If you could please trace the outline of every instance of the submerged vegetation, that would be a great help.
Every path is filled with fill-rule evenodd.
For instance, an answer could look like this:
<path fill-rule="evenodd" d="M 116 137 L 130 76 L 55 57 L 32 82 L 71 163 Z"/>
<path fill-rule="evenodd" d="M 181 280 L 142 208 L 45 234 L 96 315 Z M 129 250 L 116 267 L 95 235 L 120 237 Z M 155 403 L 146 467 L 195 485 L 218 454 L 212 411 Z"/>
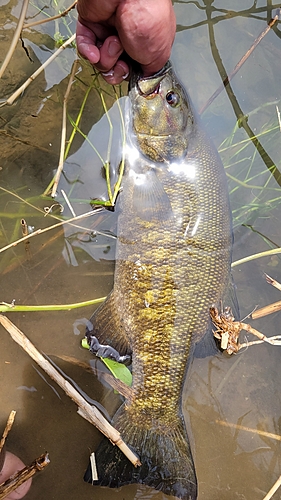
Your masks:
<path fill-rule="evenodd" d="M 48 9 L 41 0 L 22 3 L 27 13 L 20 32 L 32 64 L 17 39 L 10 61 L 2 67 L 0 120 L 1 124 L 0 136 L 2 151 L 0 198 L 0 269 L 2 281 L 0 311 L 5 313 L 18 312 L 19 321 L 51 311 L 61 318 L 59 325 L 63 326 L 65 313 L 54 312 L 68 310 L 74 322 L 73 310 L 86 307 L 85 316 L 90 316 L 93 304 L 99 303 L 109 291 L 112 277 L 115 239 L 115 214 L 109 210 L 114 207 L 121 184 L 124 166 L 122 151 L 125 140 L 124 105 L 127 84 L 114 88 L 106 84 L 98 73 L 76 56 L 75 39 L 75 9 L 55 1 Z M 240 231 L 250 244 L 241 245 L 235 253 L 234 271 L 254 260 L 266 263 L 254 268 L 256 274 L 264 272 L 268 266 L 279 269 L 280 235 L 279 220 L 281 197 L 280 156 L 281 152 L 280 109 L 280 95 L 273 96 L 271 91 L 267 102 L 265 93 L 248 99 L 245 114 L 237 103 L 244 100 L 235 79 L 238 97 L 228 88 L 228 102 L 224 94 L 201 116 L 208 128 L 215 114 L 223 122 L 217 135 L 212 132 L 227 173 L 235 236 Z M 254 1 L 253 6 L 240 12 L 215 7 L 215 2 L 205 1 L 197 3 L 205 18 L 191 26 L 180 26 L 179 31 L 208 27 L 213 50 L 214 61 L 205 63 L 211 68 L 215 65 L 223 81 L 226 70 L 218 63 L 222 57 L 216 44 L 215 29 L 232 19 L 236 20 L 235 29 L 244 34 L 246 21 L 260 21 L 260 28 L 255 24 L 256 37 L 279 5 L 257 7 Z M 195 2 L 179 1 L 175 3 L 175 9 L 195 7 Z M 10 12 L 7 6 L 7 17 L 12 16 L 13 30 L 19 16 L 18 10 Z M 26 219 L 29 235 L 22 235 L 21 219 Z M 11 40 L 4 40 L 2 50 L 8 53 Z M 242 56 L 250 43 L 247 38 L 238 56 Z M 278 23 L 269 35 L 280 37 Z M 274 49 L 274 39 L 264 51 Z M 245 74 L 249 60 L 242 68 Z M 46 65 L 49 56 L 53 57 L 51 63 Z M 273 66 L 272 79 L 276 78 Z M 259 45 L 255 54 L 262 50 Z M 35 72 L 39 76 L 30 78 Z"/>
<path fill-rule="evenodd" d="M 125 143 L 125 130 L 123 114 L 119 99 L 126 91 L 123 87 L 113 88 L 105 84 L 100 76 L 84 61 L 76 60 L 74 39 L 75 15 L 73 9 L 75 2 L 65 9 L 56 1 L 53 13 L 47 12 L 43 4 L 30 2 L 25 1 L 21 11 L 25 14 L 28 7 L 36 21 L 26 22 L 23 17 L 20 21 L 22 25 L 22 36 L 27 35 L 27 39 L 36 32 L 37 27 L 44 32 L 47 21 L 53 28 L 53 40 L 56 46 L 66 46 L 71 40 L 74 45 L 72 49 L 74 61 L 67 88 L 64 95 L 59 97 L 62 107 L 62 126 L 59 167 L 55 176 L 37 199 L 33 195 L 31 204 L 29 198 L 19 195 L 25 190 L 22 186 L 14 191 L 6 190 L 6 195 L 22 200 L 22 207 L 17 202 L 17 213 L 5 210 L 2 216 L 2 225 L 6 219 L 17 221 L 10 242 L 15 244 L 18 231 L 18 214 L 22 217 L 36 218 L 38 228 L 38 218 L 43 215 L 42 202 L 52 204 L 52 200 L 56 195 L 56 200 L 70 208 L 71 213 L 75 218 L 75 212 L 71 204 L 81 203 L 109 207 L 113 207 L 120 188 L 124 166 L 121 150 L 112 152 L 113 125 L 108 111 L 116 101 L 120 115 L 120 123 L 121 143 Z M 268 246 L 271 251 L 279 245 L 254 227 L 256 219 L 270 217 L 280 205 L 280 187 L 278 179 L 279 171 L 273 160 L 268 164 L 269 155 L 265 151 L 269 152 L 275 149 L 275 145 L 280 143 L 279 99 L 273 102 L 264 103 L 257 108 L 252 110 L 245 116 L 241 113 L 231 134 L 225 138 L 219 147 L 229 181 L 229 190 L 233 216 L 234 228 L 243 225 L 256 232 Z M 67 159 L 82 141 L 86 140 L 92 150 L 93 165 L 96 172 L 103 170 L 106 184 L 107 198 L 102 192 L 100 197 L 80 199 L 75 198 L 75 181 L 67 194 L 57 191 L 60 177 Z M 93 143 L 83 126 L 84 116 L 90 110 L 86 103 L 91 99 L 99 109 L 97 121 L 104 112 L 107 119 L 108 144 L 106 153 L 99 151 L 99 147 Z M 246 138 L 242 131 L 244 124 L 248 124 L 253 116 L 259 116 L 263 115 L 263 123 L 254 137 Z M 223 20 L 227 13 L 213 6 L 211 10 L 207 0 L 205 6 L 211 38 L 215 33 L 210 27 L 210 20 L 214 14 L 220 12 L 222 17 L 216 18 L 216 22 Z M 74 90 L 75 98 L 79 94 L 80 104 L 75 115 L 69 104 L 74 88 L 80 92 Z M 111 155 L 120 156 L 117 175 L 111 167 Z M 10 113 L 3 110 L 2 117 L 4 126 L 1 132 L 8 135 L 4 125 L 10 121 L 5 118 Z M 8 95 L 2 104 L 14 102 Z M 252 12 L 248 12 L 248 17 L 255 16 L 255 7 Z M 63 222 L 68 219 L 63 216 L 55 216 Z M 60 59 L 60 54 L 55 52 L 50 59 L 54 61 L 54 54 Z M 257 15 L 262 15 L 263 9 L 256 9 Z M 217 55 L 219 49 L 213 49 L 213 56 Z M 48 63 L 48 59 L 39 70 L 44 69 Z M 34 86 L 33 77 L 27 83 Z M 21 138 L 17 136 L 14 140 L 21 142 Z M 16 99 L 22 99 L 16 91 Z M 50 211 L 47 218 L 54 217 Z M 2 72 L 7 67 L 4 61 Z M 2 197 L 6 189 L 2 187 Z M 2 226 L 2 236 L 6 232 Z M 2 251 L 9 247 L 5 244 Z M 236 12 L 237 17 L 243 13 Z"/>

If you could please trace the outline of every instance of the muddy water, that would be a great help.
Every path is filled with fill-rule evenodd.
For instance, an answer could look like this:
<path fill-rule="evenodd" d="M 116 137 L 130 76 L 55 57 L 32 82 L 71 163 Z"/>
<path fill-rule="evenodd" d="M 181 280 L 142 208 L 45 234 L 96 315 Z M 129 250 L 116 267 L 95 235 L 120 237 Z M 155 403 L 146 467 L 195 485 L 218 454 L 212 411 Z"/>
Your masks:
<path fill-rule="evenodd" d="M 262 499 L 280 474 L 280 441 L 265 436 L 221 425 L 220 421 L 276 434 L 280 434 L 280 347 L 262 345 L 252 347 L 230 359 L 222 357 L 194 361 L 184 392 L 184 410 L 189 429 L 199 484 L 199 500 Z M 234 261 L 246 256 L 280 246 L 280 181 L 277 170 L 274 178 L 268 170 L 273 164 L 280 170 L 281 145 L 276 108 L 280 101 L 280 32 L 277 24 L 265 37 L 232 81 L 230 93 L 223 91 L 201 116 L 203 122 L 221 154 L 228 176 L 234 226 Z M 1 399 L 1 423 L 2 427 L 11 409 L 17 410 L 16 421 L 9 437 L 8 448 L 28 463 L 47 449 L 51 459 L 49 467 L 35 479 L 27 499 L 126 499 L 163 498 L 162 494 L 134 485 L 115 491 L 92 487 L 81 480 L 90 454 L 100 440 L 99 432 L 77 415 L 75 406 L 53 382 L 39 374 L 34 364 L 2 328 L 0 357 Z M 42 196 L 58 164 L 63 97 L 75 55 L 74 48 L 68 48 L 24 93 L 13 106 L 1 108 L 0 239 L 1 248 L 21 236 L 20 221 L 23 217 L 35 229 L 51 226 L 56 220 L 41 211 L 53 203 Z M 19 245 L 0 254 L 1 301 L 23 304 L 58 304 L 79 302 L 103 296 L 110 292 L 113 278 L 115 217 L 111 212 L 102 217 L 97 213 L 77 227 L 58 228 L 30 239 L 29 246 Z M 276 6 L 271 2 L 229 1 L 175 2 L 178 30 L 173 52 L 173 62 L 197 109 L 201 109 L 226 76 L 243 56 L 274 14 Z M 34 343 L 39 349 L 47 354 L 94 399 L 103 403 L 111 413 L 119 403 L 119 398 L 97 378 L 78 365 L 77 361 L 89 364 L 92 356 L 80 347 L 84 329 L 81 321 L 92 314 L 94 306 L 65 312 L 9 313 L 9 317 Z M 77 133 L 66 161 L 57 199 L 64 207 L 63 216 L 71 216 L 60 190 L 67 192 L 76 215 L 90 210 L 89 199 L 107 196 L 101 172 L 102 161 L 89 143 Z M 75 14 L 66 23 L 59 21 L 24 31 L 24 42 L 34 63 L 28 61 L 19 44 L 1 82 L 1 99 L 9 96 L 55 49 L 54 36 L 67 36 L 75 25 Z M 280 300 L 279 292 L 265 283 L 264 272 L 281 281 L 279 256 L 273 255 L 236 266 L 233 270 L 242 318 L 257 306 Z M 79 127 L 97 149 L 102 158 L 106 160 L 110 130 L 98 92 L 93 89 L 89 95 Z M 1 58 L 7 52 L 22 2 L 10 1 L 1 4 Z M 68 111 L 71 118 L 75 120 L 88 87 L 93 81 L 91 69 L 82 64 L 70 95 Z M 111 95 L 104 93 L 114 131 L 110 156 L 111 167 L 117 171 L 120 157 L 119 108 L 113 105 L 112 89 L 103 86 Z M 254 327 L 270 336 L 279 334 L 280 317 L 278 313 L 253 323 Z M 29 5 L 28 19 L 39 18 L 37 4 Z M 252 132 L 257 134 L 260 142 L 258 148 L 248 139 Z M 54 14 L 54 9 L 45 7 L 45 14 Z M 68 123 L 67 138 L 72 133 Z"/>

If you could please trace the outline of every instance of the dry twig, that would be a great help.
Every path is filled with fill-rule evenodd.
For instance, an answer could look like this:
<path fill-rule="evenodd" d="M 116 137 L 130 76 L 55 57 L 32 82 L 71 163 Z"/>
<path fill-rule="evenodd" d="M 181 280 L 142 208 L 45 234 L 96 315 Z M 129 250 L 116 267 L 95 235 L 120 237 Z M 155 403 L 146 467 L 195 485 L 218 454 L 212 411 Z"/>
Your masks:
<path fill-rule="evenodd" d="M 97 409 L 88 404 L 78 391 L 67 381 L 63 377 L 39 351 L 35 347 L 30 341 L 9 319 L 2 315 L 0 315 L 0 322 L 2 325 L 9 333 L 15 342 L 22 347 L 37 364 L 52 378 L 79 407 L 78 412 L 84 418 L 94 425 L 114 444 L 118 446 L 125 455 L 133 464 L 135 466 L 141 465 L 139 459 L 124 442 L 121 437 L 119 432 L 113 427 L 109 423 Z"/>
<path fill-rule="evenodd" d="M 265 273 L 265 277 L 267 282 L 268 283 L 275 287 L 276 288 L 280 291 L 281 291 L 281 284 L 277 281 L 275 280 Z"/>
<path fill-rule="evenodd" d="M 263 500 L 270 500 L 274 494 L 279 488 L 281 485 L 281 475 L 276 482 L 264 498 Z"/>
<path fill-rule="evenodd" d="M 272 337 L 267 337 L 263 334 L 246 323 L 235 320 L 231 310 L 228 306 L 220 312 L 215 306 L 210 309 L 211 320 L 216 328 L 213 332 L 215 337 L 221 342 L 221 349 L 226 351 L 230 355 L 237 352 L 242 348 L 262 342 L 266 342 L 272 345 L 281 345 L 280 336 Z M 239 336 L 242 329 L 256 336 L 260 340 L 250 343 L 239 344 Z"/>
<path fill-rule="evenodd" d="M 80 361 L 73 357 L 62 355 L 56 357 L 80 367 L 84 370 L 90 373 L 94 373 L 100 377 L 106 382 L 115 390 L 118 392 L 128 400 L 131 400 L 134 394 L 133 389 L 129 386 L 109 373 L 97 370 L 88 364 L 84 362 Z"/>
<path fill-rule="evenodd" d="M 25 467 L 21 470 L 14 474 L 3 483 L 0 486 L 0 500 L 4 499 L 6 497 L 34 475 L 38 471 L 43 470 L 50 462 L 49 458 L 48 453 L 44 453 L 38 458 L 33 461 L 30 466 Z"/>
<path fill-rule="evenodd" d="M 21 222 L 22 236 L 25 237 L 29 235 L 28 227 L 25 219 L 21 219 Z M 26 239 L 24 242 L 25 250 L 27 254 L 27 255 L 29 259 L 31 255 L 30 252 L 30 243 L 29 239 Z"/>
<path fill-rule="evenodd" d="M 22 29 L 26 29 L 29 28 L 46 23 L 66 16 L 69 12 L 69 11 L 73 9 L 77 3 L 77 0 L 75 0 L 66 10 L 61 13 L 56 15 L 42 20 L 38 20 L 24 25 Z"/>
<path fill-rule="evenodd" d="M 91 210 L 91 211 L 85 213 L 67 220 L 62 220 L 59 222 L 51 226 L 41 229 L 40 228 L 32 233 L 17 240 L 5 246 L 0 249 L 0 254 L 8 249 L 16 246 L 20 243 L 40 234 L 42 234 L 48 231 L 63 225 L 89 217 L 98 212 L 96 211 Z M 58 219 L 60 218 L 56 217 L 54 217 Z"/>
<path fill-rule="evenodd" d="M 253 312 L 250 316 L 250 318 L 255 319 L 257 319 L 273 313 L 279 311 L 281 308 L 281 301 L 279 301 L 258 309 Z"/>
<path fill-rule="evenodd" d="M 19 96 L 35 79 L 56 57 L 60 55 L 62 51 L 74 41 L 76 36 L 74 33 L 65 43 L 46 60 L 44 64 L 39 67 L 21 86 L 21 87 L 10 96 L 3 104 L 13 104 L 13 103 Z"/>
<path fill-rule="evenodd" d="M 15 30 L 11 45 L 2 64 L 0 71 L 0 79 L 3 75 L 5 70 L 9 63 L 11 59 L 15 49 L 21 33 L 26 14 L 28 6 L 29 0 L 24 0 L 23 2 L 21 11 L 16 30 Z"/>
<path fill-rule="evenodd" d="M 15 410 L 12 410 L 8 418 L 7 423 L 2 436 L 0 443 L 0 454 L 5 444 L 5 442 L 9 432 L 10 432 L 12 426 L 15 418 L 16 412 Z"/>
<path fill-rule="evenodd" d="M 222 420 L 216 419 L 216 423 L 223 426 L 230 427 L 235 429 L 244 431 L 260 435 L 261 436 L 267 437 L 271 439 L 275 439 L 276 440 L 281 441 L 281 436 L 279 435 L 256 429 L 250 428 L 249 427 L 238 424 L 237 424 L 226 422 Z"/>
<path fill-rule="evenodd" d="M 281 309 L 281 301 L 279 301 L 269 305 L 255 310 L 250 316 L 253 319 L 261 318 L 262 317 L 273 313 L 276 312 Z M 281 284 L 277 281 L 270 277 L 269 275 L 265 274 L 266 281 L 270 284 L 276 288 L 281 291 Z"/>
<path fill-rule="evenodd" d="M 281 131 L 281 118 L 279 108 L 276 104 L 276 108 L 277 116 L 279 125 L 280 133 Z"/>

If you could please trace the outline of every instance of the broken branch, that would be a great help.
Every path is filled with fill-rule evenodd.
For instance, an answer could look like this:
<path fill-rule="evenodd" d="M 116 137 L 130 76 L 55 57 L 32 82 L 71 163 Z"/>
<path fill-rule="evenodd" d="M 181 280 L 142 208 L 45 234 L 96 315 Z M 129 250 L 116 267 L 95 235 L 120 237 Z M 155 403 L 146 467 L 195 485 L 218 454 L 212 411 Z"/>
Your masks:
<path fill-rule="evenodd" d="M 13 104 L 13 103 L 19 96 L 35 79 L 59 54 L 69 45 L 75 40 L 76 35 L 74 34 L 63 44 L 62 44 L 60 48 L 52 54 L 49 59 L 46 60 L 44 64 L 39 67 L 17 90 L 2 104 Z M 0 71 L 0 75 L 1 77 L 1 73 Z"/>
<path fill-rule="evenodd" d="M 25 29 L 33 27 L 39 25 L 64 17 L 68 14 L 68 12 L 74 8 L 77 3 L 77 0 L 75 0 L 68 8 L 59 14 L 47 18 L 42 20 L 38 20 L 24 25 L 22 29 Z"/>
<path fill-rule="evenodd" d="M 30 466 L 25 467 L 21 470 L 14 474 L 3 483 L 0 486 L 0 500 L 4 499 L 6 497 L 34 475 L 38 471 L 43 470 L 50 462 L 49 458 L 48 453 L 44 453 L 38 458 L 33 461 Z"/>
<path fill-rule="evenodd" d="M 281 301 L 279 301 L 266 306 L 265 306 L 254 311 L 250 316 L 250 318 L 255 319 L 257 319 L 273 313 L 279 311 L 281 308 Z"/>
<path fill-rule="evenodd" d="M 36 363 L 50 376 L 79 407 L 78 413 L 94 425 L 114 444 L 118 446 L 128 459 L 132 462 L 135 467 L 141 465 L 139 459 L 124 442 L 121 437 L 119 432 L 112 426 L 94 406 L 89 405 L 74 387 L 67 381 L 62 376 L 36 348 L 31 342 L 9 319 L 2 315 L 0 315 L 0 322 L 4 328 L 8 331 L 14 341 L 23 348 Z"/>
<path fill-rule="evenodd" d="M 262 342 L 266 342 L 272 345 L 281 345 L 280 340 L 275 337 L 267 337 L 263 334 L 246 323 L 236 321 L 229 306 L 225 308 L 220 312 L 216 307 L 212 307 L 210 310 L 211 319 L 216 329 L 213 333 L 215 338 L 221 341 L 220 342 L 221 349 L 226 351 L 230 355 L 239 351 L 243 347 L 251 345 L 246 343 L 241 345 L 239 342 L 239 336 L 241 331 L 244 330 L 257 337 L 260 340 L 250 344 L 253 345 Z"/>
<path fill-rule="evenodd" d="M 281 441 L 281 436 L 279 435 L 260 430 L 251 428 L 238 424 L 236 424 L 217 419 L 216 423 L 223 426 L 229 427 L 240 430 L 256 434 L 273 439 L 280 441 Z"/>
<path fill-rule="evenodd" d="M 28 6 L 29 0 L 24 0 L 22 4 L 22 7 L 16 30 L 15 30 L 11 45 L 5 58 L 0 69 L 0 78 L 3 76 L 4 72 L 10 61 L 14 52 L 21 33 L 27 10 Z"/>
<path fill-rule="evenodd" d="M 264 498 L 263 500 L 270 500 L 274 494 L 279 488 L 281 485 L 281 475 L 276 482 Z"/>
<path fill-rule="evenodd" d="M 255 319 L 260 318 L 278 311 L 281 309 L 281 300 L 276 302 L 269 305 L 256 310 L 249 316 L 253 319 Z M 276 288 L 280 291 L 281 291 L 281 284 L 277 281 L 275 280 L 265 273 L 265 277 L 267 282 Z"/>
<path fill-rule="evenodd" d="M 15 418 L 16 412 L 15 410 L 12 410 L 9 416 L 0 442 L 0 454 L 5 444 L 5 442 L 9 432 L 10 432 L 12 426 Z"/>

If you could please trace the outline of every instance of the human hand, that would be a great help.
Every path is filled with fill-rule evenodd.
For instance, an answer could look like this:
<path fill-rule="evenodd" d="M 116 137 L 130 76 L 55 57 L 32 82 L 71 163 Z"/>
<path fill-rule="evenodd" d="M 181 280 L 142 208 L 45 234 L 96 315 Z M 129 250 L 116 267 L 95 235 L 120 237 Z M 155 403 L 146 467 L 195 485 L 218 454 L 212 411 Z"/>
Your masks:
<path fill-rule="evenodd" d="M 160 70 L 169 59 L 176 28 L 176 20 L 171 0 L 78 0 L 77 8 L 79 15 L 76 32 L 77 36 L 77 45 L 79 53 L 98 69 L 103 75 L 106 81 L 111 84 L 121 83 L 129 74 L 129 64 L 124 56 L 124 52 L 132 59 L 140 63 L 145 77 Z"/>

